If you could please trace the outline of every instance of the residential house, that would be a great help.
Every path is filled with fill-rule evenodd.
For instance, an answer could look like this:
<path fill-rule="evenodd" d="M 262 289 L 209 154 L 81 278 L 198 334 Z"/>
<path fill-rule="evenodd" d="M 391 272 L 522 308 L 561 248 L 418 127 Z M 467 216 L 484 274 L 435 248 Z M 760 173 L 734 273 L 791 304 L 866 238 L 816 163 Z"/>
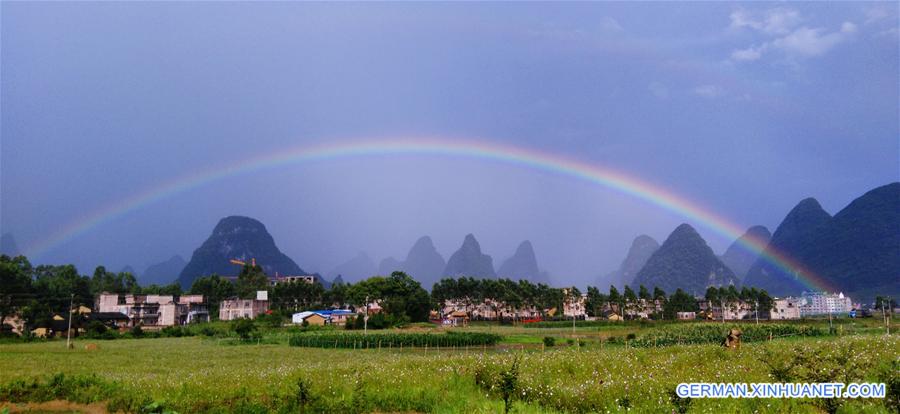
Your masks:
<path fill-rule="evenodd" d="M 269 282 L 271 286 L 276 286 L 274 285 L 285 283 L 300 282 L 312 284 L 317 282 L 321 283 L 316 275 L 298 275 L 280 276 L 276 275 L 275 277 L 269 278 Z"/>
<path fill-rule="evenodd" d="M 106 293 L 102 293 L 97 298 L 95 307 L 99 313 L 120 313 L 128 316 L 130 327 L 139 325 L 148 327 L 157 326 L 163 327 L 168 326 L 181 325 L 192 322 L 209 320 L 208 310 L 202 295 L 141 295 Z"/>
<path fill-rule="evenodd" d="M 704 298 L 698 298 L 697 303 L 702 315 L 708 319 L 719 320 L 738 320 L 751 318 L 754 314 L 755 304 L 751 302 L 736 300 L 724 303 L 724 305 L 717 302 L 712 302 L 708 301 Z"/>
<path fill-rule="evenodd" d="M 468 326 L 469 318 L 467 313 L 463 311 L 454 311 L 444 316 L 442 320 L 442 325 L 447 326 Z"/>
<path fill-rule="evenodd" d="M 676 316 L 678 320 L 692 320 L 696 319 L 697 315 L 696 312 L 690 311 L 686 312 L 676 312 Z"/>
<path fill-rule="evenodd" d="M 243 318 L 255 319 L 258 316 L 268 312 L 269 308 L 269 304 L 268 300 L 254 299 L 244 299 L 232 298 L 221 301 L 219 312 L 219 320 L 233 320 Z"/>
<path fill-rule="evenodd" d="M 805 301 L 799 298 L 787 297 L 785 298 L 776 298 L 773 303 L 774 307 L 769 314 L 769 318 L 773 320 L 777 320 L 800 319 L 801 315 L 801 307 Z"/>
<path fill-rule="evenodd" d="M 565 299 L 563 303 L 563 316 L 570 318 L 584 318 L 586 315 L 586 304 L 587 294 L 582 294 L 573 299 L 569 296 L 566 289 L 564 291 Z"/>
<path fill-rule="evenodd" d="M 300 312 L 292 315 L 292 323 L 299 324 L 306 322 L 310 325 L 319 325 L 332 324 L 340 326 L 345 325 L 350 316 L 357 315 L 353 311 L 342 309 L 338 309 L 334 310 L 321 310 Z"/>

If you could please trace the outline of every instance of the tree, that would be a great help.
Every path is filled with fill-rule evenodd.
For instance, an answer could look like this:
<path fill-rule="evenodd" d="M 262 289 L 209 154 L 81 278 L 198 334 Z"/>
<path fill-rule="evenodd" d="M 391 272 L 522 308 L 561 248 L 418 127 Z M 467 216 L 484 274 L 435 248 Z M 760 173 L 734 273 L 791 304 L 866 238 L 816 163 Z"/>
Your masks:
<path fill-rule="evenodd" d="M 884 296 L 876 296 L 874 304 L 874 309 L 880 312 L 883 306 L 888 312 L 892 312 L 893 309 L 897 307 L 897 303 L 896 299 Z"/>
<path fill-rule="evenodd" d="M 324 292 L 324 302 L 330 306 L 343 307 L 347 301 L 347 291 L 348 285 L 340 280 L 338 280 L 332 284 L 331 288 Z"/>
<path fill-rule="evenodd" d="M 608 301 L 612 304 L 616 304 L 616 312 L 620 314 L 620 316 L 624 317 L 623 309 L 622 304 L 623 299 L 621 295 L 615 286 L 611 285 L 609 291 Z"/>
<path fill-rule="evenodd" d="M 369 278 L 349 286 L 347 290 L 347 297 L 351 304 L 358 306 L 365 306 L 367 297 L 369 302 L 378 302 L 386 314 L 392 316 L 394 321 L 409 320 L 415 322 L 422 322 L 427 321 L 431 304 L 431 297 L 421 286 L 418 282 L 403 272 L 396 271 L 387 277 L 377 276 Z"/>
<path fill-rule="evenodd" d="M 34 269 L 34 278 L 33 283 L 35 295 L 24 312 L 26 321 L 30 327 L 39 326 L 49 326 L 53 314 L 67 315 L 70 309 L 70 303 L 76 307 L 80 305 L 89 307 L 93 306 L 94 298 L 91 289 L 91 279 L 86 276 L 81 276 L 73 265 L 54 266 L 50 265 L 41 265 Z"/>
<path fill-rule="evenodd" d="M 175 296 L 182 295 L 183 291 L 180 284 L 176 282 L 166 285 L 162 285 L 162 286 L 154 284 L 144 287 L 137 286 L 133 291 L 134 294 L 149 295 L 168 295 Z"/>
<path fill-rule="evenodd" d="M 12 258 L 6 255 L 0 255 L 0 326 L 2 326 L 7 317 L 13 315 L 18 314 L 22 308 L 26 306 L 33 297 L 31 274 L 33 269 L 31 265 L 24 256 L 19 256 Z"/>
<path fill-rule="evenodd" d="M 209 306 L 209 311 L 212 318 L 218 318 L 218 312 L 221 301 L 228 298 L 236 295 L 236 290 L 234 284 L 228 280 L 224 279 L 217 275 L 211 275 L 196 279 L 191 286 L 190 293 L 195 294 L 203 295 Z"/>
<path fill-rule="evenodd" d="M 600 316 L 602 313 L 604 305 L 608 300 L 608 296 L 601 293 L 597 287 L 588 286 L 586 304 L 586 310 L 589 316 L 596 317 Z"/>
<path fill-rule="evenodd" d="M 645 301 L 649 301 L 652 299 L 648 290 L 642 283 L 639 287 L 639 289 L 638 298 L 643 300 Z"/>
<path fill-rule="evenodd" d="M 273 288 L 272 295 L 272 301 L 274 308 L 284 311 L 295 312 L 293 311 L 307 310 L 322 305 L 326 294 L 324 287 L 319 282 L 310 283 L 303 281 L 294 281 L 287 283 L 280 283 Z M 343 289 L 344 284 L 339 284 L 336 289 Z"/>
<path fill-rule="evenodd" d="M 694 297 L 688 294 L 679 288 L 666 302 L 664 306 L 664 317 L 668 319 L 675 319 L 677 315 L 677 312 L 696 312 L 700 309 Z"/>
<path fill-rule="evenodd" d="M 630 286 L 626 285 L 624 289 L 623 300 L 624 300 L 625 308 L 630 312 L 627 312 L 633 314 L 633 309 L 637 301 L 637 297 L 633 290 Z"/>
<path fill-rule="evenodd" d="M 236 292 L 239 297 L 243 299 L 255 299 L 257 291 L 267 290 L 269 286 L 269 279 L 260 266 L 248 263 L 243 266 L 236 283 Z"/>
<path fill-rule="evenodd" d="M 232 330 L 243 340 L 248 340 L 253 338 L 256 331 L 256 326 L 253 320 L 248 318 L 242 318 L 235 320 L 232 324 Z"/>
<path fill-rule="evenodd" d="M 133 293 L 139 288 L 135 277 L 130 272 L 122 272 L 118 273 L 108 272 L 104 266 L 98 266 L 95 269 L 91 282 L 91 291 L 95 296 L 105 292 L 110 293 L 117 293 L 122 294 L 129 293 Z"/>
<path fill-rule="evenodd" d="M 654 300 L 658 300 L 665 301 L 666 299 L 666 295 L 665 291 L 658 287 L 654 287 L 653 298 Z"/>
<path fill-rule="evenodd" d="M 720 298 L 720 296 L 719 289 L 713 286 L 709 286 L 705 294 L 705 298 L 708 302 L 712 303 L 719 302 Z"/>

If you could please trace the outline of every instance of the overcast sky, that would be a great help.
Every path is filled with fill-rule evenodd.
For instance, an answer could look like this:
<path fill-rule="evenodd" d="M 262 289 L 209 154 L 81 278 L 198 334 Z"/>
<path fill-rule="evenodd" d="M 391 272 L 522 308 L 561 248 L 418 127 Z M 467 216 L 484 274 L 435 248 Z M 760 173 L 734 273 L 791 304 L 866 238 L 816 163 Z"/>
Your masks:
<path fill-rule="evenodd" d="M 745 227 L 761 223 L 773 229 L 800 199 L 813 195 L 833 214 L 865 191 L 899 179 L 898 3 L 519 3 L 463 3 L 325 4 L 218 2 L 162 3 L 2 3 L 2 54 L 0 170 L 0 231 L 13 234 L 24 251 L 74 221 L 162 182 L 282 149 L 339 140 L 424 136 L 474 139 L 554 153 L 623 172 L 672 191 Z M 114 270 L 128 264 L 139 270 L 177 253 L 188 259 L 223 215 L 250 215 L 266 224 L 281 249 L 307 270 L 324 272 L 365 250 L 376 262 L 387 256 L 402 258 L 419 235 L 430 235 L 446 259 L 473 232 L 498 267 L 524 238 L 533 241 L 540 265 L 560 283 L 605 283 L 597 277 L 617 267 L 634 236 L 645 233 L 661 241 L 686 218 L 606 188 L 555 174 L 481 160 L 406 155 L 343 159 L 289 166 L 218 181 L 150 204 L 97 227 L 32 259 L 41 263 L 75 263 L 84 274 L 101 262 Z M 691 221 L 719 254 L 732 242 Z"/>

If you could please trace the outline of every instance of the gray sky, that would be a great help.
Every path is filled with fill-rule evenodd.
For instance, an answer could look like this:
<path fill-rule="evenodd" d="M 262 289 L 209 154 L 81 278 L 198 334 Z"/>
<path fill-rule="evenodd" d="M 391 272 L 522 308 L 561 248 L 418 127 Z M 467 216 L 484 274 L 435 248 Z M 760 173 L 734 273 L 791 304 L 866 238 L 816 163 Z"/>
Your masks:
<path fill-rule="evenodd" d="M 814 195 L 832 214 L 869 189 L 899 179 L 898 3 L 519 3 L 302 4 L 298 3 L 33 3 L 1 2 L 0 231 L 13 233 L 23 251 L 82 217 L 163 182 L 281 149 L 351 139 L 422 136 L 461 137 L 555 153 L 628 173 L 689 199 L 745 227 L 761 223 L 772 230 L 799 199 Z M 485 161 L 424 156 L 379 156 L 299 164 L 223 180 L 149 204 L 43 253 L 35 262 L 73 262 L 86 274 L 99 262 L 114 269 L 129 264 L 139 270 L 177 253 L 188 258 L 222 216 L 241 213 L 265 222 L 280 247 L 304 269 L 325 272 L 363 250 L 377 261 L 386 256 L 402 258 L 418 236 L 429 234 L 446 259 L 471 231 L 498 267 L 524 238 L 533 241 L 540 264 L 560 282 L 603 283 L 597 277 L 617 267 L 633 237 L 645 232 L 661 242 L 684 217 L 602 187 L 545 172 Z M 719 254 L 731 242 L 691 221 Z"/>

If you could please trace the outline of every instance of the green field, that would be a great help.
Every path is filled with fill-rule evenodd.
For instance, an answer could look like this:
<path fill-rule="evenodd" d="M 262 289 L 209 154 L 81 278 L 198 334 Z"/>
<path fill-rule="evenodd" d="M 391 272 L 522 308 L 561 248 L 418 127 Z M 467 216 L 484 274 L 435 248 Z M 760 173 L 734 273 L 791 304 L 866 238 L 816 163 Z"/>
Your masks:
<path fill-rule="evenodd" d="M 900 380 L 900 336 L 878 334 L 877 325 L 847 321 L 840 335 L 784 338 L 744 344 L 740 350 L 727 350 L 716 344 L 634 347 L 614 338 L 641 338 L 668 329 L 690 329 L 690 325 L 650 324 L 589 325 L 545 328 L 511 327 L 484 324 L 458 330 L 501 334 L 505 339 L 497 346 L 385 349 L 328 349 L 287 346 L 290 334 L 279 330 L 267 333 L 258 345 L 211 337 L 102 340 L 76 340 L 74 350 L 66 350 L 64 341 L 1 344 L 0 352 L 0 400 L 26 401 L 69 400 L 129 411 L 162 412 L 394 412 L 503 413 L 503 378 L 517 358 L 520 362 L 512 399 L 512 413 L 568 412 L 831 412 L 897 412 L 883 400 L 814 401 L 806 400 L 681 400 L 672 396 L 675 385 L 682 382 L 776 382 L 776 378 L 807 382 L 828 380 L 888 382 L 896 388 Z M 6 402 L 6 408 L 15 411 L 35 406 Z M 555 347 L 543 347 L 543 337 L 555 337 Z M 420 326 L 405 331 L 426 332 L 433 330 Z M 85 350 L 86 344 L 96 344 L 99 349 Z"/>

